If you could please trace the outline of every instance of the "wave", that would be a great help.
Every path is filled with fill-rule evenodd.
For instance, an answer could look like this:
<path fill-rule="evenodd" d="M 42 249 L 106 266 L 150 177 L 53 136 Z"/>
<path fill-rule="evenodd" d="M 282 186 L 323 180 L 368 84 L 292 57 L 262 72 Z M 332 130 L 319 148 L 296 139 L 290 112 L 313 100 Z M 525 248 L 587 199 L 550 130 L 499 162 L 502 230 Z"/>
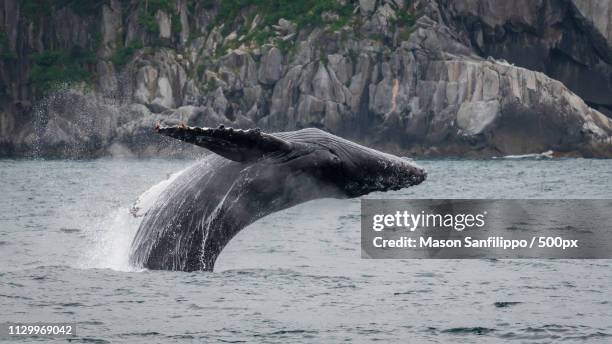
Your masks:
<path fill-rule="evenodd" d="M 528 160 L 533 159 L 537 160 L 544 159 L 553 159 L 554 157 L 554 152 L 551 150 L 545 152 L 519 155 L 508 155 L 501 157 L 493 157 L 493 159 L 500 159 L 521 160 Z"/>

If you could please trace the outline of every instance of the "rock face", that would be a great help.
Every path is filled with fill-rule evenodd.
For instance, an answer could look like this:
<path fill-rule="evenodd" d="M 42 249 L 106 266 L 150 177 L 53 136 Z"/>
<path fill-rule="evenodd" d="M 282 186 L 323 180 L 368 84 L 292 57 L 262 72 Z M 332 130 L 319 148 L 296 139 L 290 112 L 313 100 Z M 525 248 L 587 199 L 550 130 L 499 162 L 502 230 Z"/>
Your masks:
<path fill-rule="evenodd" d="M 609 1 L 589 0 L 562 1 L 558 0 L 521 1 L 469 0 L 448 1 L 449 24 L 462 34 L 477 53 L 483 57 L 501 58 L 522 67 L 543 72 L 549 76 L 562 82 L 591 105 L 608 114 L 612 113 L 612 32 L 612 5 Z"/>
<path fill-rule="evenodd" d="M 612 157 L 612 106 L 612 14 L 607 1 L 548 0 L 509 2 L 491 0 L 345 1 L 310 23 L 296 25 L 296 18 L 283 18 L 271 24 L 265 20 L 272 16 L 256 6 L 244 7 L 233 17 L 219 22 L 220 2 L 205 5 L 173 0 L 168 7 L 148 9 L 150 16 L 143 22 L 139 1 L 130 5 L 114 0 L 78 12 L 72 7 L 53 7 L 56 16 L 35 19 L 25 16 L 17 0 L 4 0 L 0 22 L 6 33 L 5 45 L 0 41 L 0 87 L 0 154 L 9 155 L 95 156 L 109 154 L 151 155 L 161 150 L 186 152 L 189 148 L 162 141 L 149 130 L 157 121 L 204 126 L 228 125 L 281 131 L 313 126 L 384 149 L 421 155 L 489 156 L 553 151 L 574 155 Z M 42 94 L 34 87 L 42 71 L 68 66 L 54 66 L 45 52 L 52 50 L 73 51 L 75 46 L 96 52 L 93 59 L 78 58 L 71 68 L 90 72 L 88 77 L 70 81 L 70 89 Z"/>

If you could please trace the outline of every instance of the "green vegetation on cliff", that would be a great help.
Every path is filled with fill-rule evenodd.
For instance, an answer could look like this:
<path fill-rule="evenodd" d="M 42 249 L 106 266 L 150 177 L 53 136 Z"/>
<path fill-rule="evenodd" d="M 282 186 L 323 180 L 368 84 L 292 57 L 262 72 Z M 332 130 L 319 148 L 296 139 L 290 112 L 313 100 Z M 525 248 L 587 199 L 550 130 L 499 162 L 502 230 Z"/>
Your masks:
<path fill-rule="evenodd" d="M 93 16 L 98 15 L 101 7 L 110 1 L 108 0 L 20 0 L 20 6 L 21 14 L 34 22 L 38 18 L 50 15 L 56 10 L 67 7 L 71 9 L 76 14 L 83 17 L 86 16 Z"/>
<path fill-rule="evenodd" d="M 0 60 L 6 61 L 9 60 L 16 60 L 17 56 L 10 48 L 7 35 L 5 31 L 0 31 Z"/>
<path fill-rule="evenodd" d="M 190 28 L 189 35 L 208 34 L 213 27 L 221 28 L 221 33 L 225 38 L 208 59 L 213 61 L 224 55 L 229 49 L 236 48 L 244 44 L 248 47 L 256 47 L 268 43 L 274 44 L 284 53 L 290 52 L 297 36 L 300 30 L 318 27 L 330 32 L 339 30 L 345 27 L 354 27 L 357 31 L 361 18 L 355 15 L 357 1 L 325 0 L 203 0 L 187 0 L 188 16 L 192 15 L 203 8 L 214 15 L 207 30 Z M 43 94 L 58 84 L 93 80 L 95 74 L 96 51 L 102 39 L 99 20 L 102 6 L 109 3 L 109 0 L 21 0 L 19 13 L 36 26 L 47 21 L 48 16 L 56 14 L 58 10 L 68 9 L 92 23 L 88 27 L 89 42 L 85 48 L 74 47 L 70 49 L 54 49 L 30 55 L 31 66 L 29 70 L 28 81 L 35 94 Z M 165 46 L 174 49 L 180 49 L 177 38 L 182 30 L 178 0 L 145 0 L 138 2 L 127 0 L 120 0 L 122 9 L 123 22 L 131 14 L 135 16 L 141 32 L 149 33 L 145 35 L 136 35 L 132 42 L 120 43 L 109 60 L 119 69 L 128 64 L 136 52 L 142 49 L 151 49 Z M 394 22 L 402 38 L 409 36 L 415 23 L 415 14 L 410 9 L 397 12 Z M 172 40 L 163 40 L 159 38 L 160 28 L 159 16 L 160 10 L 170 17 Z M 6 37 L 0 33 L 0 59 L 7 61 L 17 59 L 16 55 L 8 49 Z M 290 22 L 281 29 L 277 27 L 281 18 Z M 210 62 L 197 63 L 195 69 L 201 69 Z M 233 39 L 226 38 L 233 31 L 237 32 Z M 323 53 L 321 59 L 325 63 L 326 57 Z M 197 75 L 203 74 L 198 70 Z"/>
<path fill-rule="evenodd" d="M 153 33 L 159 33 L 159 25 L 155 17 L 158 11 L 163 11 L 173 16 L 173 20 L 176 15 L 173 5 L 174 2 L 170 0 L 144 0 L 140 5 L 140 10 L 138 18 L 139 22 L 148 32 Z M 177 25 L 173 21 L 173 25 Z"/>
<path fill-rule="evenodd" d="M 127 46 L 117 49 L 115 53 L 112 57 L 111 60 L 116 67 L 122 67 L 128 63 L 132 57 L 135 52 L 143 47 L 143 45 L 139 43 L 132 43 Z"/>
<path fill-rule="evenodd" d="M 78 46 L 74 46 L 68 50 L 50 50 L 32 55 L 34 64 L 29 75 L 29 83 L 36 94 L 41 95 L 63 84 L 91 80 L 92 74 L 90 71 L 91 66 L 95 61 L 95 56 L 92 52 Z"/>
<path fill-rule="evenodd" d="M 343 16 L 349 15 L 353 8 L 353 4 L 347 1 L 344 5 L 340 1 L 330 0 L 304 0 L 300 1 L 290 0 L 225 0 L 220 2 L 218 14 L 216 20 L 217 23 L 224 23 L 233 21 L 238 15 L 242 9 L 251 6 L 256 7 L 256 12 L 262 16 L 264 26 L 277 24 L 281 18 L 295 22 L 298 29 L 306 26 L 315 26 L 324 24 L 321 15 L 325 12 L 333 12 Z"/>
<path fill-rule="evenodd" d="M 249 21 L 253 20 L 256 13 L 262 18 L 256 29 L 250 29 L 250 23 L 242 23 L 237 32 L 239 39 L 228 43 L 215 52 L 217 57 L 224 54 L 230 48 L 234 48 L 243 43 L 253 43 L 260 46 L 276 36 L 272 26 L 277 25 L 280 19 L 285 19 L 295 24 L 296 32 L 306 27 L 327 27 L 333 30 L 337 30 L 349 22 L 355 5 L 349 1 L 343 2 L 335 0 L 305 0 L 301 1 L 285 0 L 224 0 L 219 3 L 218 11 L 213 26 L 223 25 L 223 34 L 228 35 L 232 29 L 237 29 L 231 25 L 236 22 L 236 18 L 246 9 L 250 7 L 254 9 L 253 14 L 250 15 Z M 274 40 L 274 44 L 285 53 L 291 48 L 292 43 L 286 40 L 278 39 Z M 325 14 L 329 15 L 327 20 L 323 19 Z"/>

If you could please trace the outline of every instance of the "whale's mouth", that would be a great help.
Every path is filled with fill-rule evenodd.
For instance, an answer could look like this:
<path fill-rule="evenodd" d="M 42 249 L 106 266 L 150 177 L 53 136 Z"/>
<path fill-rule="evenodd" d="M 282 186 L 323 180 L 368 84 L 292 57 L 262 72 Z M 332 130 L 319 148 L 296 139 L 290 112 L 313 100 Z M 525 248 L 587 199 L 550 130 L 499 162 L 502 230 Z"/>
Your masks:
<path fill-rule="evenodd" d="M 409 166 L 394 166 L 391 171 L 387 170 L 376 172 L 370 172 L 369 175 L 361 175 L 360 179 L 349 182 L 345 185 L 345 190 L 349 197 L 359 197 L 374 192 L 379 192 L 398 191 L 408 187 L 419 185 L 427 179 L 427 173 L 425 169 L 412 164 Z"/>
<path fill-rule="evenodd" d="M 421 168 L 420 167 L 418 173 L 413 173 L 409 178 L 411 182 L 410 186 L 415 186 L 422 183 L 423 182 L 427 179 L 427 173 L 425 169 Z"/>
<path fill-rule="evenodd" d="M 402 158 L 399 165 L 392 168 L 392 176 L 388 177 L 389 182 L 392 185 L 388 189 L 396 191 L 401 189 L 418 185 L 425 181 L 427 178 L 427 171 L 422 167 L 418 165 L 412 160 L 408 161 Z"/>
<path fill-rule="evenodd" d="M 383 188 L 378 191 L 388 191 L 390 190 L 397 191 L 405 188 L 419 185 L 427 179 L 427 173 L 423 170 L 418 173 L 411 173 L 408 178 L 405 178 L 398 182 L 397 185 L 394 185 L 387 188 Z"/>

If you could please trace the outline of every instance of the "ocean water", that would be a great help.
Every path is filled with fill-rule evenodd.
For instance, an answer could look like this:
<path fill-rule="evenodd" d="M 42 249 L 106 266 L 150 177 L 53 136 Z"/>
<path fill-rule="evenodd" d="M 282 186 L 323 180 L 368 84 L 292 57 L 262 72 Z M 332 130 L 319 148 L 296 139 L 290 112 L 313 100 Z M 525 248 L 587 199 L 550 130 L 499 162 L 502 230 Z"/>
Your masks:
<path fill-rule="evenodd" d="M 77 335 L 70 342 L 120 342 L 143 343 L 168 342 L 219 343 L 258 342 L 268 343 L 353 342 L 443 343 L 552 342 L 612 343 L 612 260 L 365 260 L 360 258 L 360 200 L 316 200 L 269 216 L 244 229 L 221 254 L 214 273 L 193 273 L 133 270 L 127 263 L 129 245 L 139 222 L 128 214 L 130 206 L 144 191 L 153 194 L 164 185 L 152 187 L 193 162 L 185 160 L 112 160 L 74 161 L 0 160 L 0 322 L 77 322 Z M 418 160 L 429 171 L 428 180 L 417 187 L 368 197 L 409 198 L 612 198 L 612 160 L 569 159 L 565 160 Z M 50 340 L 27 338 L 28 342 Z"/>

